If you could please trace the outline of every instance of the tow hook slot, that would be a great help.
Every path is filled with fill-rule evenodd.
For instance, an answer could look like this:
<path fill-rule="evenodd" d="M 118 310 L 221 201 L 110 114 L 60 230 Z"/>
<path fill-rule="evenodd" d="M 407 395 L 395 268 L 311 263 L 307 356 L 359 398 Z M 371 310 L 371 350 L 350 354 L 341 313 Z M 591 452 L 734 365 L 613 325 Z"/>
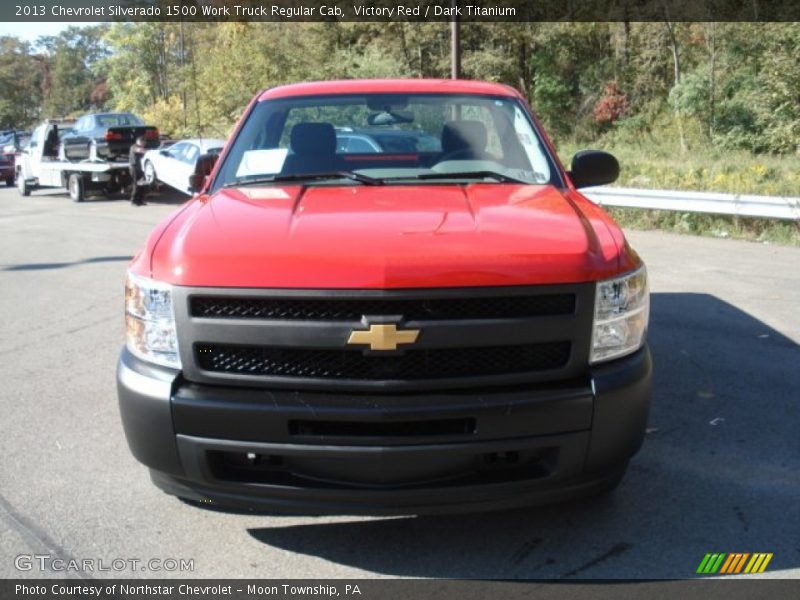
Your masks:
<path fill-rule="evenodd" d="M 515 451 L 507 451 L 503 452 L 496 452 L 484 454 L 483 459 L 484 464 L 488 466 L 498 466 L 496 467 L 515 465 L 519 463 L 519 452 Z"/>

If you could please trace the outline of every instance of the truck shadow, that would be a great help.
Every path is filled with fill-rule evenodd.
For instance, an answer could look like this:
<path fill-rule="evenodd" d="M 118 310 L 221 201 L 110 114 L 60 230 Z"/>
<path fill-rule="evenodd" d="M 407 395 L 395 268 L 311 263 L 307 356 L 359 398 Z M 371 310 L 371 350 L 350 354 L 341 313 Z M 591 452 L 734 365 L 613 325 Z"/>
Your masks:
<path fill-rule="evenodd" d="M 179 205 L 189 200 L 192 197 L 179 191 L 164 185 L 158 187 L 149 191 L 145 196 L 145 200 L 147 203 L 158 204 Z"/>
<path fill-rule="evenodd" d="M 285 521 L 247 530 L 254 539 L 273 547 L 313 556 L 358 569 L 395 576 L 454 578 L 527 578 L 536 579 L 587 578 L 690 578 L 706 552 L 774 552 L 769 571 L 800 567 L 800 549 L 796 532 L 800 531 L 800 449 L 798 393 L 800 386 L 800 345 L 732 305 L 706 294 L 662 293 L 653 294 L 650 339 L 655 364 L 653 401 L 645 443 L 618 490 L 609 496 L 553 506 L 483 514 L 377 519 L 321 518 L 314 524 L 284 525 Z"/>
<path fill-rule="evenodd" d="M 192 197 L 167 186 L 162 185 L 149 191 L 145 195 L 145 202 L 154 204 L 177 205 L 183 204 Z M 130 194 L 122 191 L 110 194 L 102 192 L 90 192 L 83 203 L 94 203 L 125 202 L 130 201 Z M 34 193 L 36 197 L 49 197 L 71 201 L 69 195 L 61 189 L 48 189 L 36 190 Z"/>
<path fill-rule="evenodd" d="M 12 272 L 17 271 L 31 271 L 60 269 L 80 265 L 113 262 L 130 262 L 134 256 L 119 255 L 121 256 L 105 256 L 93 257 L 76 261 L 68 262 L 38 263 L 27 263 L 4 266 L 0 267 L 0 270 Z"/>

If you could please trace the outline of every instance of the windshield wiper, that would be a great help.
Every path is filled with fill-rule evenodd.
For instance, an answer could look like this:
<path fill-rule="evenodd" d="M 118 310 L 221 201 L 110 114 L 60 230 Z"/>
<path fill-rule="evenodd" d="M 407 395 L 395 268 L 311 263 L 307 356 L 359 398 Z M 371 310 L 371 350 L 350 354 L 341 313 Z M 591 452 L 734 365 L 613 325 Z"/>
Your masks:
<path fill-rule="evenodd" d="M 259 178 L 239 180 L 224 184 L 223 187 L 235 187 L 285 182 L 304 181 L 315 181 L 346 178 L 367 185 L 384 185 L 384 180 L 367 176 L 351 171 L 333 171 L 327 172 L 301 174 L 297 173 L 277 175 Z"/>
<path fill-rule="evenodd" d="M 529 182 L 497 172 L 488 170 L 482 170 L 478 171 L 424 173 L 415 176 L 416 179 L 425 180 L 448 179 L 458 179 L 463 178 L 468 179 L 491 178 L 497 181 L 507 183 L 514 183 L 531 184 Z"/>

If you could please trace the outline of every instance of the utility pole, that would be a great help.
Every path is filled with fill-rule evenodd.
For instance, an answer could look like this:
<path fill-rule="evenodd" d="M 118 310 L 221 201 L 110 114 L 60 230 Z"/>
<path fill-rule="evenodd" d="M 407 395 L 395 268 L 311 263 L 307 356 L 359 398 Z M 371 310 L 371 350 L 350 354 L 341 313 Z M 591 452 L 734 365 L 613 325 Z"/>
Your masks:
<path fill-rule="evenodd" d="M 183 19 L 181 18 L 179 25 L 180 60 L 181 74 L 180 78 L 182 90 L 182 100 L 183 122 L 184 130 L 187 126 L 187 101 L 185 75 L 185 50 L 184 27 Z"/>
<path fill-rule="evenodd" d="M 453 10 L 453 18 L 451 22 L 451 79 L 459 79 L 461 75 L 460 36 L 460 24 L 457 12 L 457 0 L 451 0 L 451 6 Z"/>

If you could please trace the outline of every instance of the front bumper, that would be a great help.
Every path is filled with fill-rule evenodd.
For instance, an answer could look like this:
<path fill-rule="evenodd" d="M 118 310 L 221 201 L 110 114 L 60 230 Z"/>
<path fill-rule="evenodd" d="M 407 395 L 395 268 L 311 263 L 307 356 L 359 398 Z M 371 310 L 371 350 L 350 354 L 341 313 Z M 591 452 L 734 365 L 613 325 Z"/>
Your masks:
<path fill-rule="evenodd" d="M 151 469 L 153 481 L 166 492 L 205 504 L 284 513 L 405 514 L 495 509 L 558 501 L 592 493 L 613 485 L 621 476 L 630 457 L 639 449 L 644 435 L 650 399 L 651 361 L 647 347 L 635 354 L 591 369 L 587 377 L 573 381 L 499 389 L 397 394 L 302 392 L 202 385 L 185 382 L 177 372 L 144 363 L 123 350 L 118 367 L 118 391 L 124 430 L 134 456 Z"/>

